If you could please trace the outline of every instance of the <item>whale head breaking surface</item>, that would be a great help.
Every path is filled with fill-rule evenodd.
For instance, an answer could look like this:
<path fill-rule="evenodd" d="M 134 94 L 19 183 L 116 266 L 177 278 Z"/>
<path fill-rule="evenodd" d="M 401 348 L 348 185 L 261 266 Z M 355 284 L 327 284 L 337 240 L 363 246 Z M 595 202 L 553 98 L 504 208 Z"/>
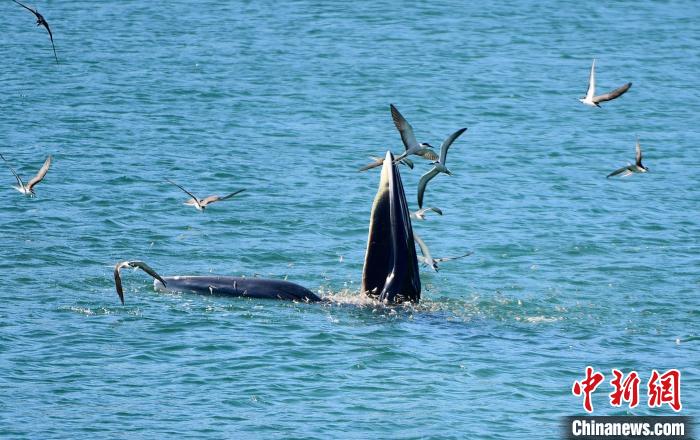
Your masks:
<path fill-rule="evenodd" d="M 391 152 L 387 152 L 384 161 L 378 190 L 373 202 L 370 218 L 368 239 L 363 270 L 361 291 L 369 296 L 376 297 L 381 301 L 394 304 L 408 301 L 416 303 L 420 301 L 421 285 L 410 215 L 398 167 Z"/>

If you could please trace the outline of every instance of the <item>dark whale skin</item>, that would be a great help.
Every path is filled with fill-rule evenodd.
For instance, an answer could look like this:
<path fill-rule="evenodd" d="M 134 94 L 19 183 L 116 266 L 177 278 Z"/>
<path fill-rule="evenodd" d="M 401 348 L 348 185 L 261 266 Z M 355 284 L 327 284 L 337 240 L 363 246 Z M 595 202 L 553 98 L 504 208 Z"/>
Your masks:
<path fill-rule="evenodd" d="M 222 276 L 175 276 L 171 277 L 164 277 L 167 287 L 158 280 L 154 280 L 154 286 L 156 290 L 233 297 L 241 297 L 284 300 L 306 302 L 316 302 L 323 301 L 320 297 L 304 287 L 288 281 L 257 278 Z"/>

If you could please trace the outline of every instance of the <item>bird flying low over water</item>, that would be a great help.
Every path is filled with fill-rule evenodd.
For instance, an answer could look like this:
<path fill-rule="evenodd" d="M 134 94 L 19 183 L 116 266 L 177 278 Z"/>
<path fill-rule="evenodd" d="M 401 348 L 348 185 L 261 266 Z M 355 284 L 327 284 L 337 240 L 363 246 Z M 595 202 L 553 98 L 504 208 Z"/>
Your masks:
<path fill-rule="evenodd" d="M 194 206 L 198 210 L 204 210 L 206 207 L 208 205 L 215 202 L 226 200 L 246 190 L 244 188 L 224 196 L 212 195 L 202 199 L 197 198 L 197 197 L 176 183 L 168 179 L 165 180 L 176 186 L 192 198 L 183 203 L 187 205 Z"/>
<path fill-rule="evenodd" d="M 412 219 L 424 221 L 425 220 L 425 216 L 427 212 L 432 211 L 442 216 L 443 212 L 438 208 L 434 207 L 426 207 L 410 213 L 410 216 Z"/>
<path fill-rule="evenodd" d="M 428 266 L 432 268 L 436 273 L 439 270 L 438 263 L 452 260 L 462 258 L 468 256 L 472 254 L 472 251 L 459 256 L 453 257 L 434 258 L 432 257 L 428 248 L 424 241 L 414 232 L 413 236 L 415 241 L 419 245 L 422 255 L 417 257 L 419 262 Z"/>
<path fill-rule="evenodd" d="M 126 267 L 135 268 L 140 268 L 145 272 L 161 282 L 165 287 L 166 283 L 160 275 L 143 261 L 123 261 L 115 264 L 114 274 L 115 284 L 116 290 L 122 304 L 124 304 L 124 295 L 122 286 L 120 273 L 121 269 Z"/>
<path fill-rule="evenodd" d="M 408 156 L 414 154 L 422 157 L 428 160 L 436 160 L 439 158 L 429 143 L 418 143 L 414 134 L 412 127 L 393 104 L 390 104 L 390 107 L 393 121 L 396 127 L 399 132 L 406 151 L 402 154 L 395 158 L 395 162 L 399 162 Z"/>
<path fill-rule="evenodd" d="M 600 107 L 599 103 L 612 100 L 617 98 L 628 91 L 632 84 L 631 81 L 622 86 L 610 92 L 600 95 L 595 96 L 595 60 L 594 58 L 591 68 L 589 79 L 588 89 L 585 97 L 578 100 L 584 104 L 590 106 Z"/>
<path fill-rule="evenodd" d="M 44 26 L 48 32 L 51 42 L 56 62 L 58 64 L 58 59 L 56 53 L 53 39 L 52 32 L 47 22 L 43 16 L 38 11 L 38 9 L 32 9 L 16 0 L 12 0 L 12 1 L 31 12 L 36 18 L 36 22 L 37 26 Z"/>
<path fill-rule="evenodd" d="M 365 171 L 377 167 L 382 166 L 385 158 L 371 156 L 370 158 L 375 161 L 371 163 L 360 168 L 359 171 Z M 408 158 L 404 158 L 397 162 L 407 166 L 411 169 L 413 169 L 414 165 L 412 161 Z"/>
<path fill-rule="evenodd" d="M 631 164 L 627 166 L 618 169 L 607 175 L 607 178 L 621 174 L 622 174 L 622 177 L 626 177 L 632 174 L 637 173 L 645 173 L 650 170 L 642 164 L 642 153 L 640 143 L 637 137 L 636 148 L 636 159 L 635 164 Z"/>
<path fill-rule="evenodd" d="M 433 163 L 434 167 L 422 176 L 419 182 L 417 195 L 419 208 L 422 208 L 424 193 L 428 182 L 440 173 L 444 173 L 448 175 L 453 175 L 446 167 L 446 158 L 448 150 L 452 144 L 467 128 L 461 128 L 448 137 L 442 144 L 441 146 L 439 159 Z"/>
<path fill-rule="evenodd" d="M 51 155 L 48 156 L 40 169 L 34 177 L 25 185 L 22 180 L 12 167 L 10 166 L 8 161 L 0 153 L 0 157 L 7 163 L 8 167 L 17 180 L 18 185 L 13 187 L 23 194 L 27 195 L 31 197 L 35 197 L 34 187 L 43 180 L 50 167 L 52 159 Z"/>

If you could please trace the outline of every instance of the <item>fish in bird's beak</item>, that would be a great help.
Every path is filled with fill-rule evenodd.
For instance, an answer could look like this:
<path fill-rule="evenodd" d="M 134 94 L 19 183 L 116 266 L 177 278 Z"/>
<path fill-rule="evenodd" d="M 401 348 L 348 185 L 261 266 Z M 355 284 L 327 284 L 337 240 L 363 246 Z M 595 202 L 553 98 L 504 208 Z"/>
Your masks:
<path fill-rule="evenodd" d="M 418 303 L 421 289 L 418 265 L 410 216 L 398 167 L 393 163 L 394 157 L 391 152 L 387 152 L 383 165 L 378 190 L 373 203 L 370 218 L 368 241 L 363 271 L 361 291 L 384 302 L 395 304 L 408 301 Z"/>

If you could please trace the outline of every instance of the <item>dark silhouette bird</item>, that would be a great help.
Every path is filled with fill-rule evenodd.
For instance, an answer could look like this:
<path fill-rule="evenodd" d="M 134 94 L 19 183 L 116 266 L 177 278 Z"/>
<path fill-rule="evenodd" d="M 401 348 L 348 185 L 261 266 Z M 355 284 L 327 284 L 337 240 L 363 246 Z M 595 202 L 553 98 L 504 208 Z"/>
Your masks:
<path fill-rule="evenodd" d="M 36 22 L 37 26 L 44 26 L 48 32 L 51 42 L 56 62 L 58 64 L 58 59 L 56 53 L 53 39 L 52 32 L 47 21 L 45 19 L 38 11 L 38 9 L 32 9 L 29 7 L 16 0 L 12 0 L 12 1 L 31 12 L 31 13 L 35 15 L 37 21 Z"/>

